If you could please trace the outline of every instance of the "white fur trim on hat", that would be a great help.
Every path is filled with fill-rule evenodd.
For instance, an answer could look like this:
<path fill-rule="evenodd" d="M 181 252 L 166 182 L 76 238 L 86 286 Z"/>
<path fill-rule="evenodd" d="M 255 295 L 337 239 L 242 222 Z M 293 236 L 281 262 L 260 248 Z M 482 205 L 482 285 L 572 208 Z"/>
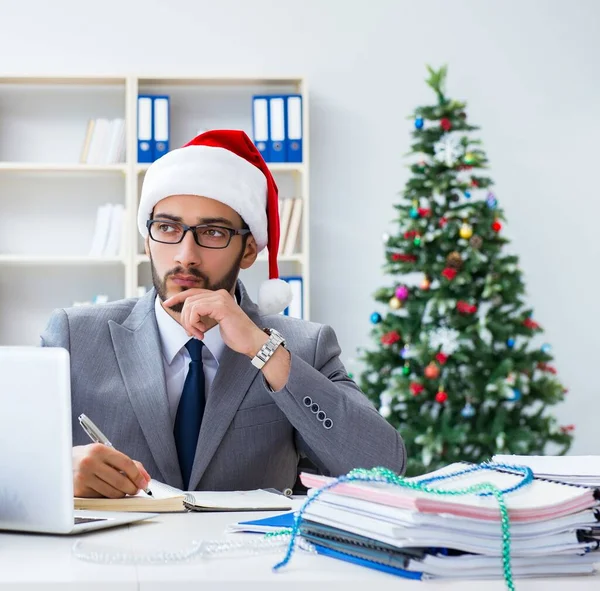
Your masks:
<path fill-rule="evenodd" d="M 289 283 L 280 279 L 271 279 L 263 282 L 260 286 L 258 297 L 258 304 L 261 314 L 265 315 L 276 314 L 286 309 L 293 299 L 293 295 Z"/>
<path fill-rule="evenodd" d="M 138 228 L 143 238 L 147 236 L 146 222 L 150 217 L 156 204 L 167 197 L 174 195 L 197 195 L 213 199 L 227 205 L 237 212 L 249 227 L 260 251 L 266 247 L 268 241 L 266 208 L 267 186 L 264 174 L 254 165 L 230 151 L 219 147 L 191 145 L 171 151 L 153 163 L 145 174 L 138 213 Z"/>

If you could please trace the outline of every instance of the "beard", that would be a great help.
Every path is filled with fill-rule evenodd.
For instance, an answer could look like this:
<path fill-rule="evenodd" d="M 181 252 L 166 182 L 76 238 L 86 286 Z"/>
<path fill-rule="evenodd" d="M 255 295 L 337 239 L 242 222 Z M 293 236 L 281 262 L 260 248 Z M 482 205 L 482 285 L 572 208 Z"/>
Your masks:
<path fill-rule="evenodd" d="M 244 248 L 237 259 L 221 279 L 215 282 L 211 282 L 207 275 L 198 269 L 194 267 L 185 268 L 181 266 L 176 267 L 167 272 L 161 280 L 150 253 L 150 257 L 151 271 L 153 284 L 161 301 L 164 302 L 168 297 L 166 284 L 169 277 L 174 275 L 181 274 L 191 275 L 199 280 L 201 288 L 216 291 L 223 289 L 230 293 L 232 293 L 237 281 L 240 269 L 240 264 L 244 254 Z M 169 307 L 169 309 L 176 313 L 181 313 L 184 303 L 182 302 Z M 191 288 L 187 287 L 181 287 L 181 291 L 185 291 Z"/>

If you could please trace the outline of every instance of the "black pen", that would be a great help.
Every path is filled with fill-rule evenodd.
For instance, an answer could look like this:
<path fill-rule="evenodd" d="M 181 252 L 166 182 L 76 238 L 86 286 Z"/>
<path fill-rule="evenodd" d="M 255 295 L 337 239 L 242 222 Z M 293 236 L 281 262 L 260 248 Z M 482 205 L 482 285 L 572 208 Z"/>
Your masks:
<path fill-rule="evenodd" d="M 84 430 L 88 435 L 92 441 L 106 445 L 104 446 L 115 448 L 112 444 L 108 439 L 96 425 L 86 415 L 82 413 L 78 418 L 80 424 Z M 151 490 L 147 488 L 143 489 L 146 494 L 153 497 Z"/>

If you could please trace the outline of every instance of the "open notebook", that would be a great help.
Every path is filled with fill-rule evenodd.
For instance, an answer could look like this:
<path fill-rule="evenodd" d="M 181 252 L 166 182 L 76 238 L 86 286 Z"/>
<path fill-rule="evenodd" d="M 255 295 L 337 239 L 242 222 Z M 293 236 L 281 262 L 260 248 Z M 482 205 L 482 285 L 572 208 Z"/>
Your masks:
<path fill-rule="evenodd" d="M 96 498 L 75 498 L 75 509 L 105 511 L 166 512 L 201 511 L 211 512 L 226 511 L 286 511 L 292 508 L 291 500 L 283 494 L 266 490 L 236 491 L 219 491 L 211 492 L 197 491 L 185 492 L 155 480 L 151 480 L 149 487 L 152 492 L 152 498 L 142 491 L 135 495 L 127 496 L 120 499 Z"/>
<path fill-rule="evenodd" d="M 456 515 L 468 518 L 496 521 L 500 519 L 498 504 L 493 496 L 470 495 L 450 497 L 416 491 L 385 483 L 374 483 L 353 482 L 341 484 L 331 489 L 331 494 L 356 498 L 403 509 L 425 513 L 440 513 Z M 560 517 L 597 506 L 600 496 L 597 490 L 534 478 L 532 484 L 504 496 L 512 522 L 529 522 Z M 437 488 L 445 490 L 463 488 L 485 482 L 491 483 L 501 489 L 506 489 L 515 485 L 522 479 L 521 475 L 504 471 L 484 470 L 437 482 Z M 334 479 L 313 474 L 301 473 L 301 481 L 307 488 L 319 488 L 333 481 Z M 466 464 L 458 463 L 410 480 L 416 481 L 438 475 L 454 473 L 464 469 Z"/>

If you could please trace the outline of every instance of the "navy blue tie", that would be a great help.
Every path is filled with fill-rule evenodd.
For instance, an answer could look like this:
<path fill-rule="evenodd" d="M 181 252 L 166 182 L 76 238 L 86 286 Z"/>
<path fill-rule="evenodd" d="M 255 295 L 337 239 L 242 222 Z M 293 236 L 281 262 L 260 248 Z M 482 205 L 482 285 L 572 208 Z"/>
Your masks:
<path fill-rule="evenodd" d="M 188 490 L 191 473 L 195 455 L 198 437 L 205 406 L 205 386 L 202 359 L 202 341 L 192 338 L 185 345 L 190 355 L 191 359 L 188 372 L 179 404 L 175 421 L 174 434 L 177 452 L 184 483 L 184 490 Z"/>

